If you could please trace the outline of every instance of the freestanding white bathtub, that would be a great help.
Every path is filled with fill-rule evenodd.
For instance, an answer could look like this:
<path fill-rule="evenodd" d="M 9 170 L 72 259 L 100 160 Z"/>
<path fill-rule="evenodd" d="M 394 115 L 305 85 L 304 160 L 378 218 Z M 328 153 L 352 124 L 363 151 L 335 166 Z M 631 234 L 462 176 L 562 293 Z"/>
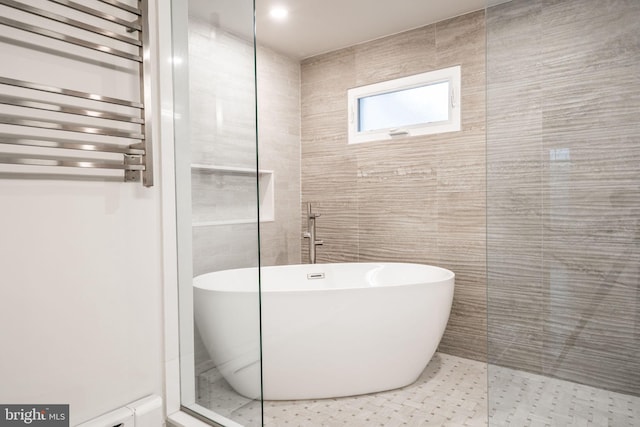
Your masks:
<path fill-rule="evenodd" d="M 209 354 L 229 384 L 239 393 L 250 398 L 260 398 L 260 349 L 262 343 L 262 357 L 263 400 L 317 399 L 370 393 L 402 387 L 415 381 L 431 359 L 443 335 L 451 310 L 454 288 L 454 273 L 445 269 L 426 265 L 398 263 L 346 263 L 342 264 L 319 264 L 267 267 L 261 268 L 261 293 L 258 294 L 258 268 L 229 270 L 205 274 L 194 278 L 195 320 Z M 260 344 L 260 311 L 262 323 L 262 340 Z"/>

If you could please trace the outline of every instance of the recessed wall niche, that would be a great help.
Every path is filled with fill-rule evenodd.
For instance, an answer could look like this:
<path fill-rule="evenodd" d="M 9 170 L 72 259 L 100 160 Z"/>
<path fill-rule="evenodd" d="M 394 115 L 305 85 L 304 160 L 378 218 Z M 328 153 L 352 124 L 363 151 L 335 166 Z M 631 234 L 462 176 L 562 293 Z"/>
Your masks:
<path fill-rule="evenodd" d="M 259 202 L 260 222 L 266 222 L 274 221 L 274 174 L 272 170 L 257 170 L 258 180 L 256 180 L 256 170 L 249 168 L 219 166 L 200 164 L 192 164 L 192 218 L 194 227 L 205 226 L 256 223 L 256 213 L 255 186 L 259 185 L 260 193 Z"/>

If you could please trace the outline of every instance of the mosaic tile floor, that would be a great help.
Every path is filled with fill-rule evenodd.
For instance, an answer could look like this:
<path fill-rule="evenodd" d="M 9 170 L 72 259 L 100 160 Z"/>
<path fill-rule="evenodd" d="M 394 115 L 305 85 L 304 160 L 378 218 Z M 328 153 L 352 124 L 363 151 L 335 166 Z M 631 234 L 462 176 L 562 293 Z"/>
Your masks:
<path fill-rule="evenodd" d="M 230 386 L 215 367 L 210 368 L 199 374 L 196 383 L 197 391 L 196 402 L 200 405 L 227 418 L 240 422 L 247 427 L 252 426 L 260 426 L 261 409 L 260 404 L 237 393 Z M 241 415 L 237 414 L 241 411 Z"/>
<path fill-rule="evenodd" d="M 405 388 L 368 395 L 331 399 L 291 401 L 264 401 L 264 425 L 268 427 L 292 427 L 345 426 L 356 427 L 435 426 L 450 427 L 487 426 L 487 418 L 491 427 L 631 427 L 640 425 L 640 398 L 496 366 L 489 366 L 489 384 L 491 408 L 487 411 L 487 366 L 483 363 L 440 353 L 437 353 L 417 381 Z M 251 401 L 234 393 L 213 368 L 200 375 L 198 403 L 248 427 L 260 427 L 260 402 Z"/>
<path fill-rule="evenodd" d="M 490 412 L 490 426 L 537 427 L 581 427 L 585 426 L 600 427 L 632 427 L 640 425 L 640 397 L 622 394 L 570 382 L 492 365 L 489 368 L 489 392 L 491 405 Z"/>

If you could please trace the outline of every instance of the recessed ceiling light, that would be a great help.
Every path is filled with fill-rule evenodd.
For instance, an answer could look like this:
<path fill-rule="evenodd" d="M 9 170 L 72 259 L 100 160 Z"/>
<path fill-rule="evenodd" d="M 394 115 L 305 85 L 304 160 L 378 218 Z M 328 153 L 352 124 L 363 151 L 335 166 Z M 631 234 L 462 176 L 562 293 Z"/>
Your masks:
<path fill-rule="evenodd" d="M 270 16 L 275 19 L 278 20 L 284 20 L 288 15 L 288 11 L 285 7 L 281 6 L 274 6 L 270 11 Z"/>

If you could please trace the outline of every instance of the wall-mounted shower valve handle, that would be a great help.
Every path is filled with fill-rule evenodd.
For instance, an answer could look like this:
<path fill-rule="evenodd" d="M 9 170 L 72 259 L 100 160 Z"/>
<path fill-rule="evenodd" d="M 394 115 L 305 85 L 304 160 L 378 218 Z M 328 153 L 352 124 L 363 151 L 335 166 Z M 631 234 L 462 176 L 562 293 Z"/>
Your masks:
<path fill-rule="evenodd" d="M 303 238 L 310 238 L 311 236 L 312 235 L 308 232 L 304 232 L 303 234 Z"/>
<path fill-rule="evenodd" d="M 316 245 L 323 245 L 324 242 L 321 240 L 317 240 L 313 243 Z"/>

